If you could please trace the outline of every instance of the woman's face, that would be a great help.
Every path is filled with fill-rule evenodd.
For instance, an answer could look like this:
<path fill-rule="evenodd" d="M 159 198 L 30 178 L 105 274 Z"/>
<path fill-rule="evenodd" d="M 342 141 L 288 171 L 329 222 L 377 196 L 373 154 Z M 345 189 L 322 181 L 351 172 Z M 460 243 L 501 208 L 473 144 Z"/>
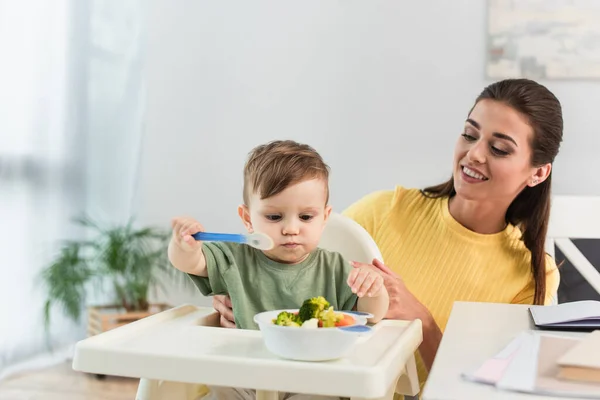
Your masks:
<path fill-rule="evenodd" d="M 477 103 L 465 123 L 465 127 L 456 145 L 454 159 L 454 185 L 458 196 L 471 200 L 501 201 L 509 203 L 527 186 L 534 186 L 546 178 L 549 173 L 550 165 L 538 169 L 531 166 L 532 152 L 531 144 L 533 137 L 533 129 L 528 123 L 525 117 L 506 104 L 497 101 L 485 99 Z"/>

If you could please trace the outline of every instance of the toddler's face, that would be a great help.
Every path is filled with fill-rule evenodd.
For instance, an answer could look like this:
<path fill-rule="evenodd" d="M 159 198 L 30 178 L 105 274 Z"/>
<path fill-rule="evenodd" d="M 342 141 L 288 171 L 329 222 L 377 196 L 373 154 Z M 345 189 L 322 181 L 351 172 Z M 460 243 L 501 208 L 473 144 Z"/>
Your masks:
<path fill-rule="evenodd" d="M 321 179 L 312 179 L 290 186 L 278 194 L 262 200 L 256 192 L 249 196 L 249 206 L 240 206 L 239 213 L 249 232 L 255 231 L 264 233 L 271 237 L 275 245 L 273 249 L 263 252 L 272 260 L 283 263 L 294 264 L 302 261 L 317 247 L 327 220 L 331 211 L 331 207 L 326 205 L 327 197 L 327 183 Z"/>

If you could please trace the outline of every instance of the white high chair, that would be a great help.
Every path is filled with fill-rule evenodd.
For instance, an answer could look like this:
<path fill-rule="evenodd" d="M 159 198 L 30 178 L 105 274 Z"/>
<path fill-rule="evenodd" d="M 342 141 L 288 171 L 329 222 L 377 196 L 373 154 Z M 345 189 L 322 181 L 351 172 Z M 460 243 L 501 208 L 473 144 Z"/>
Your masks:
<path fill-rule="evenodd" d="M 340 253 L 348 260 L 371 263 L 374 258 L 384 261 L 382 256 L 372 237 L 356 222 L 340 214 L 332 213 L 324 231 L 318 247 Z M 141 378 L 136 399 L 140 400 L 168 399 L 181 400 L 189 400 L 196 399 L 202 392 L 203 385 L 193 384 L 184 384 L 172 382 L 146 380 Z M 420 390 L 414 354 L 408 360 L 397 382 L 395 392 L 411 396 L 417 395 Z M 218 326 L 219 320 L 217 312 L 203 319 L 200 324 L 206 326 Z M 390 400 L 392 399 L 394 393 L 390 393 Z"/>
<path fill-rule="evenodd" d="M 357 223 L 353 220 L 340 214 L 332 212 L 323 233 L 319 243 L 319 247 L 327 250 L 341 253 L 345 259 L 367 263 L 371 263 L 374 258 L 384 261 L 380 251 L 371 236 Z"/>
<path fill-rule="evenodd" d="M 600 274 L 575 245 L 570 239 L 600 239 L 600 196 L 578 196 L 556 195 L 552 199 L 552 203 L 550 220 L 546 243 L 546 252 L 555 258 L 555 246 L 559 249 L 578 271 L 595 290 L 600 294 Z M 557 304 L 557 293 L 554 293 L 553 303 Z"/>

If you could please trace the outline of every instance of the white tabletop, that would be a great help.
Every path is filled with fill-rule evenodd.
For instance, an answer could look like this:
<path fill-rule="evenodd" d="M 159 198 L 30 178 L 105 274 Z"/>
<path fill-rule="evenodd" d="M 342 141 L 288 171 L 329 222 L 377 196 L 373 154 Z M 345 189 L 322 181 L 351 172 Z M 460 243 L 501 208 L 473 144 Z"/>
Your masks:
<path fill-rule="evenodd" d="M 264 345 L 260 331 L 227 329 L 204 326 L 206 317 L 215 311 L 210 308 L 200 308 L 195 306 L 185 305 L 155 315 L 133 323 L 84 340 L 77 344 L 73 364 L 75 370 L 91 373 L 223 386 L 252 388 L 262 390 L 370 398 L 383 397 L 400 373 L 421 342 L 421 322 L 385 321 L 376 325 L 374 334 L 367 340 L 361 340 L 348 357 L 335 361 L 315 363 L 299 362 L 281 359 L 269 352 Z"/>
<path fill-rule="evenodd" d="M 524 330 L 535 329 L 531 321 L 527 305 L 513 305 L 505 304 L 456 302 L 454 305 L 431 371 L 424 389 L 423 400 L 460 399 L 490 399 L 521 400 L 556 399 L 556 397 L 547 397 L 496 390 L 493 386 L 465 381 L 459 374 L 473 369 L 487 359 L 492 357 L 505 347 L 512 339 Z M 571 336 L 583 335 L 576 333 L 555 331 L 554 333 Z"/>

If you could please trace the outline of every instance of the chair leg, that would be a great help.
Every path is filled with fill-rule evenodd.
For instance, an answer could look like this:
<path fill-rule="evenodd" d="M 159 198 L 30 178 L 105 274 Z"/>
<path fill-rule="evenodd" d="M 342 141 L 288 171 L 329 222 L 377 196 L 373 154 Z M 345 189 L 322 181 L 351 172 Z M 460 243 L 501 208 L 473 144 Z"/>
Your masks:
<path fill-rule="evenodd" d="M 396 387 L 396 382 L 394 382 L 383 397 L 376 399 L 368 399 L 371 400 L 393 400 L 394 398 L 395 391 Z M 367 400 L 362 398 L 356 397 L 351 397 L 351 400 Z"/>
<path fill-rule="evenodd" d="M 136 396 L 136 400 L 193 400 L 197 397 L 198 387 L 200 385 L 185 383 L 166 381 L 161 381 L 141 378 L 139 383 Z"/>
<path fill-rule="evenodd" d="M 405 395 L 405 399 L 409 398 L 406 396 L 414 396 L 418 395 L 420 388 L 416 366 L 416 362 L 414 353 L 408 360 L 398 380 L 392 384 L 385 396 L 380 399 L 371 399 L 374 400 L 393 400 L 395 393 Z M 363 399 L 356 397 L 352 397 L 351 400 L 363 400 Z"/>
<path fill-rule="evenodd" d="M 136 396 L 136 400 L 159 400 L 157 396 L 159 391 L 159 381 L 155 380 L 145 379 L 141 378 L 139 382 L 137 391 Z"/>
<path fill-rule="evenodd" d="M 396 387 L 396 392 L 400 394 L 415 396 L 420 392 L 420 385 L 416 366 L 416 362 L 414 354 L 409 358 L 402 374 L 399 378 Z"/>
<path fill-rule="evenodd" d="M 257 390 L 256 393 L 256 400 L 279 400 L 279 393 L 275 391 L 271 391 Z"/>

